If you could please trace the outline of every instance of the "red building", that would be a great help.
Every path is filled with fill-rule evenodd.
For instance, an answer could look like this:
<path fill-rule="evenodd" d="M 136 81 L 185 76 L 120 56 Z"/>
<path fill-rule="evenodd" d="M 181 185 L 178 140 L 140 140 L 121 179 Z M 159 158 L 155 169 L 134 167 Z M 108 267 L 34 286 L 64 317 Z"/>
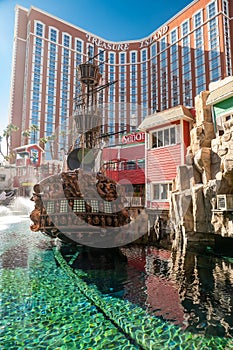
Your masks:
<path fill-rule="evenodd" d="M 39 178 L 39 171 L 42 161 L 42 157 L 44 152 L 42 148 L 36 144 L 31 144 L 29 145 L 22 146 L 14 149 L 16 156 L 15 164 L 16 168 L 16 175 L 14 179 L 14 186 L 17 190 L 19 196 L 29 196 L 34 185 L 34 184 L 38 182 Z"/>
<path fill-rule="evenodd" d="M 110 144 L 119 143 L 119 130 L 134 131 L 147 115 L 180 105 L 192 107 L 194 103 L 194 97 L 207 88 L 210 83 L 232 75 L 233 57 L 232 53 L 233 41 L 233 0 L 194 0 L 160 27 L 155 29 L 148 37 L 125 41 L 115 42 L 109 41 L 33 6 L 28 9 L 16 5 L 10 112 L 9 122 L 19 127 L 12 140 L 12 149 L 23 145 L 22 132 L 35 124 L 39 130 L 34 133 L 31 143 L 37 143 L 41 137 L 48 137 L 55 134 L 59 142 L 54 142 L 54 154 L 57 159 L 63 159 L 63 150 L 71 145 L 69 138 L 75 99 L 80 92 L 78 81 L 77 66 L 87 60 L 89 56 L 97 55 L 96 59 L 100 65 L 103 82 L 118 81 L 107 89 L 99 92 L 98 101 L 104 105 L 103 118 L 104 132 L 111 132 Z M 46 159 L 51 160 L 48 143 L 45 148 Z M 81 10 L 77 17 L 77 24 L 79 15 L 83 16 Z"/>
<path fill-rule="evenodd" d="M 182 106 L 178 106 L 149 116 L 140 124 L 139 128 L 146 132 L 145 137 L 146 146 L 145 149 L 145 171 L 146 199 L 145 206 L 153 221 L 155 216 L 159 215 L 163 215 L 167 216 L 169 209 L 169 197 L 172 186 L 172 180 L 176 177 L 177 169 L 179 165 L 185 164 L 186 150 L 190 143 L 190 130 L 194 119 L 190 110 Z"/>
<path fill-rule="evenodd" d="M 103 158 L 104 164 L 103 168 L 107 176 L 113 179 L 124 186 L 126 195 L 129 194 L 128 197 L 132 197 L 130 204 L 133 206 L 144 206 L 145 188 L 145 132 L 135 132 L 123 136 L 120 144 L 116 147 L 108 147 L 103 150 Z"/>

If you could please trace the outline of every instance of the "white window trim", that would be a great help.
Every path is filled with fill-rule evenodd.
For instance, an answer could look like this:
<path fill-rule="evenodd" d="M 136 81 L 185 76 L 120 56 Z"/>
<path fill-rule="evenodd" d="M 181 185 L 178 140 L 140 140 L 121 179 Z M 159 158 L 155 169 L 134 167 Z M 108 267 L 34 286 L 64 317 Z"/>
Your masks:
<path fill-rule="evenodd" d="M 84 48 L 84 41 L 83 40 L 79 38 L 75 38 L 75 52 L 78 53 L 83 54 Z M 77 42 L 80 41 L 81 43 L 81 52 L 76 51 L 77 46 Z"/>
<path fill-rule="evenodd" d="M 192 19 L 192 24 L 193 30 L 200 28 L 203 24 L 203 9 L 199 10 L 201 9 L 198 10 L 193 14 Z M 196 27 L 194 26 L 195 24 L 195 16 L 200 13 L 201 13 L 201 23 L 200 25 Z"/>
<path fill-rule="evenodd" d="M 107 62 L 109 66 L 109 67 L 113 65 L 114 65 L 115 68 L 116 62 L 116 53 L 112 51 L 109 51 L 108 54 L 108 62 Z M 110 55 L 112 55 L 113 53 L 114 59 L 114 63 L 110 63 Z M 114 70 L 115 72 L 115 69 Z"/>
<path fill-rule="evenodd" d="M 70 50 L 72 43 L 72 36 L 69 34 L 65 32 L 63 32 L 62 35 L 62 47 L 63 47 L 67 49 L 69 48 Z M 69 42 L 69 46 L 67 47 L 68 46 L 64 46 L 64 41 L 65 35 L 69 37 L 70 38 Z"/>
<path fill-rule="evenodd" d="M 148 58 L 148 49 L 146 48 L 144 48 L 140 50 L 140 62 L 141 64 L 147 62 Z M 146 59 L 144 60 L 142 60 L 143 56 L 143 53 L 146 52 Z"/>
<path fill-rule="evenodd" d="M 183 39 L 185 37 L 190 35 L 190 21 L 191 20 L 187 19 L 183 21 L 180 26 L 181 30 L 181 39 Z M 186 24 L 184 23 L 188 23 L 188 33 L 184 34 L 183 31 L 183 24 Z"/>
<path fill-rule="evenodd" d="M 133 64 L 137 64 L 138 62 L 137 57 L 138 59 L 137 54 L 139 53 L 135 50 L 131 50 L 130 53 L 130 63 Z M 132 61 L 132 53 L 135 53 L 136 58 L 135 62 Z"/>
<path fill-rule="evenodd" d="M 214 17 L 210 17 L 209 14 L 209 10 L 211 5 L 214 4 L 215 4 L 215 6 L 216 14 L 213 16 L 216 16 L 218 12 L 218 5 L 216 0 L 211 1 L 213 2 L 208 3 L 206 7 L 207 9 L 206 13 L 207 11 L 207 18 L 208 20 L 213 18 Z"/>
<path fill-rule="evenodd" d="M 151 201 L 152 203 L 161 202 L 168 202 L 170 201 L 171 191 L 169 189 L 169 184 L 171 187 L 172 183 L 171 181 L 164 181 L 162 182 L 152 182 L 150 187 L 151 195 Z M 154 186 L 156 185 L 167 185 L 168 187 L 167 194 L 168 192 L 168 196 L 166 199 L 158 198 L 160 199 L 155 199 L 154 196 Z M 161 190 L 160 192 L 160 197 L 161 195 Z"/>
<path fill-rule="evenodd" d="M 38 37 L 43 38 L 44 38 L 45 29 L 44 31 L 45 27 L 45 24 L 43 22 L 36 20 L 34 22 L 34 34 L 37 36 L 36 32 L 36 28 L 37 24 L 41 24 L 43 28 L 43 35 L 40 37 L 39 35 Z"/>
<path fill-rule="evenodd" d="M 56 28 L 52 26 L 49 26 L 49 42 L 54 43 L 58 43 L 59 35 L 59 30 Z M 52 41 L 51 40 L 50 38 L 51 34 L 51 30 L 52 30 L 56 31 L 57 35 L 56 42 Z"/>
<path fill-rule="evenodd" d="M 179 41 L 178 38 L 179 33 L 178 32 L 178 27 L 175 27 L 170 33 L 170 39 L 169 37 L 170 41 L 170 45 L 174 45 L 175 44 Z M 172 33 L 175 33 L 176 35 L 176 39 L 173 43 L 172 40 Z"/>

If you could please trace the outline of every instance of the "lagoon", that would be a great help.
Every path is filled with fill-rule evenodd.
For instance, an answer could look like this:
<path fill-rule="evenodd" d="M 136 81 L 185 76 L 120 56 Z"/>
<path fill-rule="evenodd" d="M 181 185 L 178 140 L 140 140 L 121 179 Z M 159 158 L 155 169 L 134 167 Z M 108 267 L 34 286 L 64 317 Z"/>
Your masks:
<path fill-rule="evenodd" d="M 91 248 L 79 246 L 59 245 L 55 246 L 53 241 L 40 233 L 30 232 L 28 215 L 12 215 L 11 211 L 5 209 L 4 214 L 0 218 L 0 249 L 1 259 L 0 272 L 1 294 L 1 318 L 0 339 L 1 349 L 156 349 L 233 349 L 233 259 L 228 256 L 217 256 L 207 247 L 202 249 L 168 250 L 160 247 L 130 245 L 112 253 L 97 252 Z"/>

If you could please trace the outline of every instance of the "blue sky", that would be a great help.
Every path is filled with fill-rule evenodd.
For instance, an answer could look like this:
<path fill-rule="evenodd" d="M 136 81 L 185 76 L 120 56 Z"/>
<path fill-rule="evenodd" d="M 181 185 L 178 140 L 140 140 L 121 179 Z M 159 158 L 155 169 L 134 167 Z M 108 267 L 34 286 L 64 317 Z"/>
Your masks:
<path fill-rule="evenodd" d="M 8 117 L 10 98 L 10 88 L 12 57 L 12 53 L 14 30 L 14 9 L 17 3 L 26 8 L 34 6 L 62 19 L 70 23 L 80 27 L 107 40 L 116 41 L 120 41 L 138 39 L 146 37 L 157 29 L 178 12 L 190 3 L 192 0 L 141 0 L 64 0 L 37 0 L 31 1 L 23 0 L 19 1 L 7 0 L 0 0 L 0 100 L 0 136 L 5 127 L 8 123 Z"/>

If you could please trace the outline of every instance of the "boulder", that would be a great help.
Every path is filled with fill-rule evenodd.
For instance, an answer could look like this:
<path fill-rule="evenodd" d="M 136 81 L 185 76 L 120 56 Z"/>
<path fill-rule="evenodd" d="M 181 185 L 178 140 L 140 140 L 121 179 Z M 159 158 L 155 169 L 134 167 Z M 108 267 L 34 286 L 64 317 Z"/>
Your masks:
<path fill-rule="evenodd" d="M 211 152 L 211 148 L 204 147 L 197 151 L 194 157 L 194 164 L 196 168 L 202 175 L 202 181 L 205 185 L 211 178 L 211 156 L 210 158 Z"/>
<path fill-rule="evenodd" d="M 196 117 L 196 122 L 198 126 L 202 124 L 204 122 L 212 122 L 211 108 L 210 106 L 206 106 L 206 101 L 209 95 L 209 91 L 202 91 L 200 94 L 195 97 L 195 101 Z"/>

